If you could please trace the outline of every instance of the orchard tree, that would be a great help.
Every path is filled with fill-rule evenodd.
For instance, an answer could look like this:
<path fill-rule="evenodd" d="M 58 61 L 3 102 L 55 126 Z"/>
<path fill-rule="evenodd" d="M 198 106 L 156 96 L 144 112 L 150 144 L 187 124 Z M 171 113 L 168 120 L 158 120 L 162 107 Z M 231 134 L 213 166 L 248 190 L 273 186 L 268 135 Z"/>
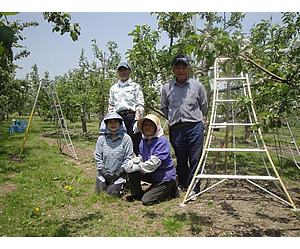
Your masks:
<path fill-rule="evenodd" d="M 262 21 L 251 29 L 248 43 L 241 55 L 245 59 L 244 68 L 253 75 L 253 82 L 258 83 L 254 85 L 254 99 L 259 109 L 259 115 L 261 119 L 261 124 L 267 127 L 281 126 L 281 121 L 284 114 L 290 115 L 294 116 L 299 111 L 300 97 L 300 78 L 299 74 L 300 54 L 300 13 L 289 12 L 287 13 L 282 13 L 281 24 L 272 25 L 271 19 Z"/>
<path fill-rule="evenodd" d="M 195 30 L 194 29 L 191 24 L 191 22 L 194 16 L 194 13 L 190 12 L 183 13 L 181 12 L 156 12 L 157 17 L 158 21 L 158 26 L 159 30 L 165 31 L 170 40 L 169 49 L 173 49 L 173 45 L 175 45 L 175 40 L 180 38 L 183 33 L 186 33 L 193 34 Z"/>
<path fill-rule="evenodd" d="M 137 26 L 136 25 L 135 29 L 128 35 L 133 36 L 133 42 L 134 44 L 132 49 L 128 49 L 127 53 L 127 57 L 130 63 L 132 73 L 131 77 L 142 86 L 144 95 L 145 101 L 146 106 L 157 106 L 160 94 L 160 77 L 164 74 L 160 69 L 162 53 L 157 49 L 157 45 L 159 41 L 160 37 L 160 32 L 153 30 L 147 25 Z"/>
<path fill-rule="evenodd" d="M 74 86 L 73 77 L 74 79 L 76 73 L 74 69 L 70 69 L 69 71 L 62 76 L 55 76 L 54 81 L 55 86 L 56 84 L 56 89 L 59 97 L 62 109 L 64 115 L 70 122 L 74 123 L 78 121 L 79 114 L 79 110 L 76 98 L 73 97 L 77 94 L 76 91 L 76 87 Z"/>
<path fill-rule="evenodd" d="M 262 125 L 266 127 L 273 127 L 280 124 L 280 119 L 283 114 L 299 109 L 299 50 L 300 46 L 299 35 L 300 20 L 299 13 L 282 13 L 282 25 L 272 24 L 272 20 L 263 20 L 252 28 L 249 34 L 245 34 L 242 30 L 242 24 L 245 14 L 237 12 L 219 14 L 211 12 L 177 13 L 171 12 L 167 13 L 157 12 L 159 30 L 154 32 L 166 32 L 170 40 L 170 47 L 164 47 L 160 50 L 154 47 L 160 39 L 153 40 L 147 36 L 155 31 L 138 28 L 129 35 L 134 36 L 134 45 L 133 50 L 129 50 L 129 57 L 133 65 L 138 64 L 146 67 L 151 74 L 151 82 L 157 80 L 162 71 L 168 72 L 164 68 L 171 68 L 171 60 L 176 54 L 181 53 L 188 55 L 192 60 L 193 66 L 192 75 L 200 79 L 209 91 L 213 75 L 210 69 L 217 57 L 231 57 L 230 66 L 225 64 L 224 73 L 238 74 L 243 71 L 251 75 L 254 102 Z M 137 75 L 142 83 L 147 73 L 140 68 L 141 74 Z M 195 18 L 199 18 L 203 25 L 200 29 L 194 25 Z M 158 54 L 166 55 L 159 58 Z M 144 93 L 147 90 L 143 84 Z M 145 58 L 144 63 L 141 58 Z M 156 102 L 158 98 L 153 98 Z M 161 83 L 165 83 L 163 79 Z"/>
<path fill-rule="evenodd" d="M 19 106 L 17 108 L 15 104 L 17 100 L 14 99 L 16 92 L 20 90 L 20 82 L 14 80 L 15 78 L 15 71 L 17 67 L 14 61 L 28 56 L 30 53 L 27 49 L 22 46 L 21 43 L 26 38 L 22 35 L 22 31 L 26 28 L 39 26 L 38 22 L 30 22 L 20 23 L 20 21 L 9 22 L 9 16 L 18 14 L 18 12 L 0 12 L 0 120 L 3 120 L 8 114 L 17 111 L 20 113 Z M 44 19 L 55 24 L 54 25 L 53 32 L 60 32 L 62 36 L 65 32 L 69 33 L 73 41 L 77 41 L 80 34 L 80 27 L 78 23 L 70 23 L 71 15 L 63 12 L 44 12 Z M 24 80 L 22 84 L 24 86 Z"/>
<path fill-rule="evenodd" d="M 26 79 L 13 79 L 10 84 L 11 88 L 10 96 L 10 100 L 8 104 L 9 110 L 13 110 L 18 113 L 19 116 L 27 115 L 30 113 L 30 109 L 32 106 L 30 108 L 31 99 L 31 94 L 32 90 L 30 86 L 30 82 Z"/>
<path fill-rule="evenodd" d="M 83 135 L 87 134 L 86 118 L 86 114 L 90 105 L 90 96 L 89 94 L 91 90 L 87 80 L 88 76 L 88 71 L 90 66 L 84 53 L 84 51 L 82 48 L 79 60 L 79 68 L 72 69 L 66 74 L 62 77 L 56 77 L 56 86 L 64 114 L 71 122 L 77 121 L 79 116 L 82 124 Z"/>
<path fill-rule="evenodd" d="M 237 52 L 239 46 L 238 42 L 232 42 L 231 34 L 237 38 L 236 30 L 241 28 L 241 22 L 244 16 L 243 14 L 233 13 L 227 21 L 225 16 L 221 17 L 214 13 L 203 13 L 157 12 L 158 26 L 158 30 L 151 30 L 148 25 L 138 26 L 128 35 L 133 36 L 133 48 L 128 50 L 127 55 L 133 69 L 136 80 L 142 85 L 145 98 L 146 105 L 151 106 L 158 107 L 160 98 L 160 86 L 173 78 L 171 61 L 173 57 L 178 54 L 185 54 L 192 58 L 192 75 L 199 78 L 204 84 L 209 91 L 212 77 L 209 73 L 209 70 L 217 56 L 227 54 L 232 51 Z M 157 48 L 161 35 L 164 31 L 169 39 L 169 46 L 164 46 L 160 49 Z M 194 22 L 197 14 L 205 23 L 204 28 L 200 30 L 195 27 Z M 238 69 L 241 70 L 240 60 L 238 62 Z"/>
<path fill-rule="evenodd" d="M 29 52 L 20 45 L 19 42 L 25 39 L 21 34 L 24 29 L 30 27 L 34 27 L 38 25 L 36 22 L 31 22 L 21 23 L 18 21 L 13 22 L 9 22 L 8 16 L 18 14 L 14 12 L 0 12 L 0 120 L 5 119 L 5 113 L 8 118 L 8 114 L 17 111 L 20 113 L 20 106 L 15 105 L 18 101 L 16 92 L 20 90 L 21 85 L 26 85 L 25 81 L 22 82 L 14 80 L 15 76 L 15 71 L 17 67 L 14 63 L 15 60 L 28 56 Z M 14 55 L 12 48 L 17 48 L 22 49 Z"/>
<path fill-rule="evenodd" d="M 92 69 L 90 71 L 90 80 L 94 90 L 92 94 L 94 95 L 93 100 L 94 101 L 93 106 L 95 107 L 94 112 L 99 115 L 99 123 L 103 119 L 107 112 L 109 95 L 109 90 L 112 85 L 118 81 L 118 75 L 116 71 L 117 65 L 120 63 L 121 57 L 120 53 L 116 51 L 118 47 L 114 41 L 109 41 L 106 45 L 108 53 L 101 50 L 97 44 L 96 39 L 92 39 L 92 49 L 94 57 L 98 61 L 93 61 L 92 65 Z M 97 62 L 101 64 L 98 66 Z"/>
<path fill-rule="evenodd" d="M 112 84 L 117 81 L 116 67 L 120 61 L 120 54 L 116 51 L 117 47 L 116 43 L 111 41 L 107 43 L 108 54 L 107 54 L 100 50 L 95 40 L 92 41 L 92 48 L 96 61 L 89 62 L 86 57 L 82 49 L 79 59 L 79 67 L 69 70 L 68 73 L 63 76 L 55 78 L 56 87 L 59 95 L 65 116 L 72 122 L 76 122 L 80 118 L 84 135 L 88 134 L 86 122 L 87 124 L 86 118 L 92 114 L 97 113 L 100 117 L 104 117 L 107 112 L 107 108 L 109 95 L 109 90 Z M 98 61 L 101 65 L 97 64 Z"/>
<path fill-rule="evenodd" d="M 51 95 L 49 91 L 49 89 L 51 82 L 50 75 L 48 71 L 45 71 L 43 78 L 41 79 L 42 83 L 41 88 L 41 92 L 40 90 L 37 106 L 37 111 L 42 120 L 53 120 L 55 113 Z"/>
<path fill-rule="evenodd" d="M 175 13 L 171 12 L 162 14 L 160 12 L 156 14 L 160 24 L 161 23 L 165 23 L 167 15 L 169 21 L 167 27 L 166 24 L 159 26 L 165 33 L 166 31 L 172 42 L 172 37 L 177 37 L 176 43 L 169 48 L 171 58 L 180 53 L 188 55 L 191 59 L 193 69 L 192 73 L 195 77 L 199 77 L 201 81 L 205 84 L 206 88 L 210 90 L 210 86 L 209 82 L 211 78 L 209 74 L 210 69 L 213 65 L 216 58 L 220 56 L 232 57 L 236 58 L 237 56 L 241 41 L 235 38 L 242 36 L 241 29 L 241 22 L 245 16 L 241 13 L 231 13 L 230 18 L 226 20 L 226 16 L 220 16 L 215 12 Z M 198 28 L 194 25 L 195 18 L 198 16 L 203 25 L 202 29 Z M 181 23 L 174 32 L 172 22 Z M 242 67 L 235 65 L 240 72 Z M 168 28 L 165 31 L 164 27 Z"/>
<path fill-rule="evenodd" d="M 52 32 L 60 32 L 60 36 L 66 33 L 69 33 L 73 41 L 77 41 L 80 35 L 81 31 L 80 25 L 77 23 L 71 23 L 71 16 L 69 13 L 61 12 L 44 12 L 43 15 L 44 19 L 48 21 L 48 22 L 52 22 L 54 25 Z"/>

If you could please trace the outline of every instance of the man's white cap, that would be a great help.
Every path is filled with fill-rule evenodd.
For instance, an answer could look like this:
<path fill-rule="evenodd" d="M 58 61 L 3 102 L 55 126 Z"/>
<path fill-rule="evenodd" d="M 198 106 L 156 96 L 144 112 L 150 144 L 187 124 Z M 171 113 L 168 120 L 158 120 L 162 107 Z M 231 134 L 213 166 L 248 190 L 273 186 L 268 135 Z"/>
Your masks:
<path fill-rule="evenodd" d="M 126 62 L 123 62 L 119 63 L 119 64 L 117 68 L 117 71 L 120 67 L 124 67 L 130 70 L 130 67 L 128 63 Z"/>

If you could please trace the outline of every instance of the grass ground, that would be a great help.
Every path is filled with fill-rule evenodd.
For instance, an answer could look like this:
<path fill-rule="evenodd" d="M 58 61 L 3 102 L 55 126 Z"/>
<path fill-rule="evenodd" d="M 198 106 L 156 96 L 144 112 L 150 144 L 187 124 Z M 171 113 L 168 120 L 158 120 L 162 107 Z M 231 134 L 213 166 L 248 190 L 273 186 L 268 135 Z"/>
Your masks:
<path fill-rule="evenodd" d="M 97 137 L 98 124 L 96 121 L 88 123 L 89 136 L 84 138 L 80 133 L 80 126 L 70 129 L 77 154 L 79 160 L 74 160 L 65 147 L 64 154 L 60 154 L 53 133 L 55 129 L 51 123 L 41 121 L 38 117 L 34 117 L 22 157 L 19 161 L 18 156 L 24 133 L 8 134 L 8 128 L 10 121 L 0 123 L 0 201 L 0 236 L 13 237 L 40 236 L 55 237 L 84 236 L 93 237 L 97 236 L 106 237 L 155 237 L 178 236 L 182 237 L 203 236 L 224 237 L 247 236 L 283 236 L 296 237 L 300 236 L 300 219 L 299 212 L 295 212 L 285 205 L 252 186 L 242 182 L 228 182 L 205 194 L 199 199 L 183 208 L 178 205 L 182 200 L 184 193 L 180 193 L 180 197 L 176 199 L 151 206 L 144 206 L 139 202 L 130 203 L 126 202 L 124 196 L 120 199 L 108 196 L 104 193 L 97 195 L 93 193 L 96 173 L 93 158 L 93 153 Z M 299 170 L 293 165 L 288 163 L 284 169 L 279 169 L 290 193 L 298 207 L 300 206 L 300 191 Z M 242 159 L 250 170 L 257 164 L 255 156 L 250 158 L 242 155 Z"/>

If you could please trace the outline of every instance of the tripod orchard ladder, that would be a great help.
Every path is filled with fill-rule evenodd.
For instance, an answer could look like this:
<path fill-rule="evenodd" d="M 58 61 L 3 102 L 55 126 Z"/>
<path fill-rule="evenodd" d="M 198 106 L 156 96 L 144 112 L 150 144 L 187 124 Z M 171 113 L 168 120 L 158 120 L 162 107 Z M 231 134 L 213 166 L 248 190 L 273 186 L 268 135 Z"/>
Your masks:
<path fill-rule="evenodd" d="M 76 160 L 78 159 L 72 141 L 67 127 L 67 123 L 64 118 L 60 102 L 56 89 L 55 83 L 53 82 L 49 85 L 50 97 L 51 95 L 52 102 L 55 108 L 55 110 L 56 116 L 55 114 L 56 119 L 56 123 L 59 123 L 60 128 L 62 133 L 64 137 L 65 143 L 69 149 L 73 156 Z"/>
<path fill-rule="evenodd" d="M 230 58 L 217 58 L 214 65 L 213 105 L 212 106 L 211 116 L 206 138 L 201 157 L 187 191 L 180 206 L 185 206 L 188 201 L 193 200 L 200 195 L 227 180 L 245 180 L 295 209 L 296 207 L 279 175 L 271 158 L 259 127 L 255 131 L 254 126 L 257 122 L 257 118 L 254 107 L 248 75 L 241 74 L 239 77 L 220 77 L 225 74 L 221 67 L 230 62 Z M 238 165 L 236 161 L 236 153 L 259 153 L 265 167 L 266 175 L 246 175 L 243 171 L 242 175 L 238 169 Z M 235 126 L 237 130 L 242 127 L 246 128 L 254 127 L 252 131 L 255 142 L 255 148 L 236 148 Z M 209 153 L 216 153 L 216 160 L 222 152 L 225 156 L 223 174 L 216 174 L 214 171 L 211 175 L 206 172 L 212 171 L 207 165 L 208 157 Z M 272 181 L 282 191 L 281 193 L 288 199 L 286 200 L 276 195 L 260 185 L 255 181 Z M 237 113 L 241 108 L 239 100 L 241 93 L 248 104 L 245 109 L 247 113 L 247 121 L 243 118 L 237 119 Z M 196 194 L 194 188 L 200 184 L 201 179 L 206 179 L 207 182 L 214 181 L 212 185 L 205 188 Z M 220 141 L 216 140 L 215 130 L 226 128 L 225 137 L 220 147 Z M 229 161 L 229 152 L 234 160 L 233 169 L 228 167 Z M 220 116 L 220 110 L 222 114 L 226 113 L 226 122 L 219 122 Z M 235 95 L 230 92 L 234 89 L 242 89 L 240 93 Z M 232 131 L 231 148 L 229 142 L 229 133 Z M 225 88 L 220 90 L 221 83 Z M 278 181 L 282 189 L 275 183 Z M 231 87 L 234 82 L 236 87 Z M 234 106 L 236 109 L 235 113 L 233 110 Z M 242 86 L 237 88 L 237 85 Z M 222 95 L 223 91 L 226 93 Z M 269 165 L 267 167 L 267 160 Z M 224 111 L 224 106 L 226 110 Z M 271 174 L 272 170 L 273 176 Z M 230 113 L 231 106 L 231 115 Z"/>

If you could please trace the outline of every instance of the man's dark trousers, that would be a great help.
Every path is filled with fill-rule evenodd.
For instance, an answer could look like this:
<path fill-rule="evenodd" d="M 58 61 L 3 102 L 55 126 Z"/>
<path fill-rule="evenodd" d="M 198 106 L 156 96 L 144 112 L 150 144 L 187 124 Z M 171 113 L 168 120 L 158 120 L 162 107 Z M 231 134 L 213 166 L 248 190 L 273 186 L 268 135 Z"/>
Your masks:
<path fill-rule="evenodd" d="M 191 123 L 186 126 L 178 128 L 170 128 L 170 139 L 172 146 L 174 149 L 177 160 L 177 167 L 178 183 L 179 187 L 186 188 L 188 187 L 191 181 L 199 162 L 202 153 L 204 137 L 203 133 L 204 129 L 203 123 L 202 122 Z M 194 191 L 199 192 L 201 188 L 197 185 Z"/>
<path fill-rule="evenodd" d="M 139 154 L 139 145 L 142 138 L 142 134 L 139 132 L 136 134 L 133 133 L 133 126 L 135 122 L 135 112 L 130 112 L 132 113 L 124 114 L 125 115 L 120 114 L 122 117 L 124 121 L 125 126 L 127 130 L 127 133 L 131 138 L 133 142 L 133 148 L 134 152 L 136 155 L 137 157 Z"/>

